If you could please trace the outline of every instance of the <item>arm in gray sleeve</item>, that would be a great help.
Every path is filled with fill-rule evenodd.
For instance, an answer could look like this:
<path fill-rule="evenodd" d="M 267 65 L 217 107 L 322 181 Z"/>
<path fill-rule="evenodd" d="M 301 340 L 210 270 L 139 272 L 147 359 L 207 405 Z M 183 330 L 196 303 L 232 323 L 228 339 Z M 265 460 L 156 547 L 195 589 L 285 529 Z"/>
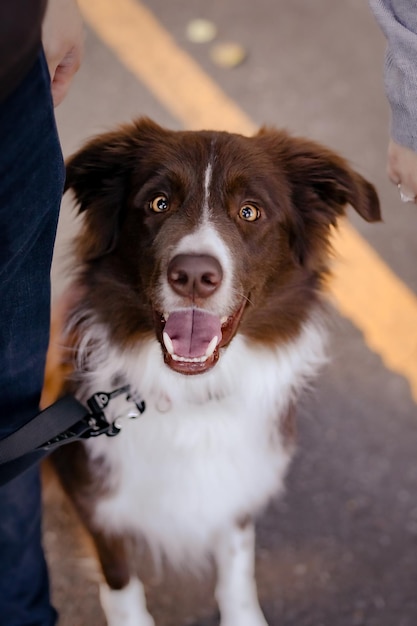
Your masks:
<path fill-rule="evenodd" d="M 385 88 L 387 97 L 390 104 L 392 117 L 391 122 L 391 136 L 394 141 L 417 152 L 417 0 L 369 0 L 371 8 L 387 40 L 387 48 L 385 60 Z"/>

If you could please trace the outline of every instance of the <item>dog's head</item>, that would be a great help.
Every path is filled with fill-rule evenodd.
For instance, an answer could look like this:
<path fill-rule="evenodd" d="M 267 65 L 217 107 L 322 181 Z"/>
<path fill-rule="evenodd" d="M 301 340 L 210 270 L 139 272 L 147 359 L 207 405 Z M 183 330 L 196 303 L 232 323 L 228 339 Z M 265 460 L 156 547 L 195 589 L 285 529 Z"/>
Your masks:
<path fill-rule="evenodd" d="M 374 187 L 334 153 L 313 142 L 293 137 L 282 131 L 263 129 L 253 137 L 217 132 L 176 132 L 163 129 L 148 119 L 141 120 L 94 139 L 68 160 L 66 188 L 71 188 L 85 220 L 76 248 L 89 304 L 109 328 L 113 340 L 127 345 L 154 332 L 162 345 L 166 363 L 174 370 L 187 374 L 204 372 L 215 364 L 223 347 L 230 342 L 237 330 L 251 340 L 265 342 L 285 340 L 294 336 L 318 299 L 328 264 L 330 231 L 349 204 L 367 221 L 380 220 L 379 202 Z"/>

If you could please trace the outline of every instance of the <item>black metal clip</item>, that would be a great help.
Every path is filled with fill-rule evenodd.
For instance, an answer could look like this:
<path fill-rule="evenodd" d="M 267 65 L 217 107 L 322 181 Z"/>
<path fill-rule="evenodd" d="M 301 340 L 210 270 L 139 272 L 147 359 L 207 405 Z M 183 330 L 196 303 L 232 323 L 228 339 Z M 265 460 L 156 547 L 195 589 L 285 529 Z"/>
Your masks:
<path fill-rule="evenodd" d="M 120 417 L 111 423 L 106 417 L 106 410 L 112 399 L 126 393 L 126 400 L 134 405 L 135 409 L 130 410 L 126 416 L 127 418 L 136 418 L 145 411 L 145 403 L 137 393 L 131 394 L 129 384 L 110 393 L 102 392 L 95 393 L 87 402 L 89 413 L 77 421 L 75 421 L 65 430 L 52 437 L 44 443 L 38 446 L 38 448 L 50 451 L 65 443 L 69 443 L 81 439 L 86 439 L 104 434 L 111 437 L 116 435 L 121 431 L 120 422 Z M 40 415 L 50 415 L 53 410 L 59 416 L 62 410 L 69 415 L 76 411 L 77 413 L 82 412 L 84 407 L 73 397 L 68 395 L 41 413 Z"/>
<path fill-rule="evenodd" d="M 112 399 L 126 393 L 126 400 L 134 403 L 140 414 L 144 412 L 146 407 L 144 401 L 138 396 L 131 395 L 129 385 L 124 386 L 109 393 L 103 392 L 96 392 L 92 397 L 87 400 L 87 404 L 91 412 L 85 419 L 90 429 L 82 436 L 85 438 L 94 437 L 103 434 L 111 437 L 117 435 L 121 429 L 115 422 L 110 422 L 106 419 L 105 410 Z M 129 417 L 136 417 L 134 414 Z"/>

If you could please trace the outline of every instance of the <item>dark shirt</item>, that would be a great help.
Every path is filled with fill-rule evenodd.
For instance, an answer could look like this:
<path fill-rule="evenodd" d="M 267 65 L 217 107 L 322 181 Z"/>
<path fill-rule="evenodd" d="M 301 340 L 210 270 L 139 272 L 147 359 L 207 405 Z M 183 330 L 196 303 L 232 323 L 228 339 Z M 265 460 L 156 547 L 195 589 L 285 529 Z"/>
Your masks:
<path fill-rule="evenodd" d="M 0 0 L 0 101 L 2 101 L 17 87 L 34 63 L 41 47 L 41 40 L 42 22 L 46 6 L 48 0 Z"/>

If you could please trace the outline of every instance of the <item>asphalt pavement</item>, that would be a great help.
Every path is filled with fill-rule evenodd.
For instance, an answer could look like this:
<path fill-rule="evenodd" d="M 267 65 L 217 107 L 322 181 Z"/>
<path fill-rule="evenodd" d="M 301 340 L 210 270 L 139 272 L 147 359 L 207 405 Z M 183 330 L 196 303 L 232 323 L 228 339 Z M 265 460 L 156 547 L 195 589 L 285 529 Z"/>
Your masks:
<path fill-rule="evenodd" d="M 314 390 L 302 397 L 298 418 L 299 443 L 297 455 L 291 468 L 284 498 L 272 504 L 258 525 L 257 576 L 260 600 L 270 626 L 417 626 L 417 410 L 408 379 L 389 368 L 378 350 L 370 349 L 361 329 L 334 309 L 331 328 L 331 361 L 322 373 Z M 417 207 L 400 203 L 395 189 L 385 178 L 385 159 L 389 114 L 383 91 L 382 68 L 385 43 L 364 0 L 211 0 L 147 0 L 146 5 L 175 42 L 256 125 L 276 125 L 313 138 L 339 151 L 376 185 L 380 194 L 384 218 L 382 225 L 367 225 L 351 214 L 351 222 L 391 271 L 415 295 L 417 291 Z M 92 27 L 88 25 L 84 64 L 65 103 L 56 112 L 65 156 L 76 150 L 87 137 L 144 114 L 173 129 L 185 126 L 171 106 L 134 73 Z M 97 596 L 98 570 L 88 541 L 50 472 L 45 467 L 45 545 L 50 566 L 53 600 L 60 614 L 60 626 L 105 626 Z M 219 622 L 212 596 L 213 578 L 207 572 L 197 580 L 190 576 L 152 570 L 145 550 L 135 548 L 147 589 L 149 606 L 159 626 L 215 626 Z M 235 68 L 219 67 L 210 57 L 211 44 L 195 44 L 187 39 L 186 28 L 191 18 L 210 18 L 218 28 L 217 39 L 239 43 L 247 53 L 245 61 Z M 56 297 L 65 288 L 68 242 L 77 224 L 67 199 L 63 204 L 53 275 L 53 286 Z M 381 307 L 388 305 L 381 295 Z"/>

